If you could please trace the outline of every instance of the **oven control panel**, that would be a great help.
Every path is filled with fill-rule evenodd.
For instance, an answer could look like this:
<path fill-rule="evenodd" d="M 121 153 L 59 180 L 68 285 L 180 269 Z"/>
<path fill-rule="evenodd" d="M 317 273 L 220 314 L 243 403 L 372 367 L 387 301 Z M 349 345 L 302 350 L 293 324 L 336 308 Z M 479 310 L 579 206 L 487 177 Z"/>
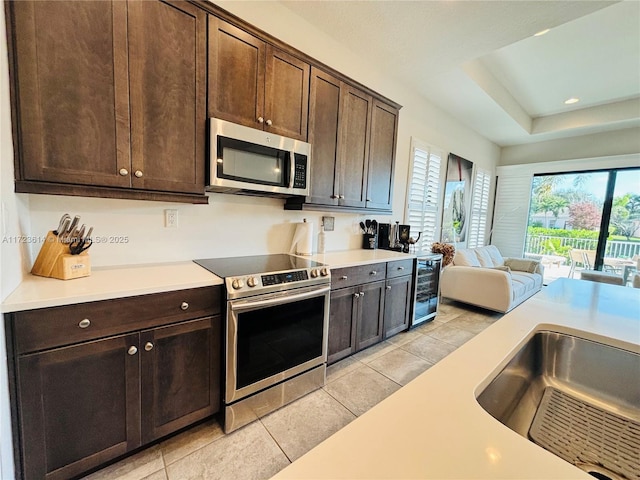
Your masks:
<path fill-rule="evenodd" d="M 329 268 L 323 267 L 289 271 L 250 275 L 227 278 L 225 280 L 228 294 L 235 298 L 239 296 L 252 295 L 273 291 L 277 291 L 304 286 L 330 282 L 330 272 Z"/>
<path fill-rule="evenodd" d="M 280 284 L 301 281 L 308 280 L 309 276 L 307 270 L 300 270 L 294 271 L 281 273 L 269 274 L 261 276 L 263 286 L 267 286 Z"/>

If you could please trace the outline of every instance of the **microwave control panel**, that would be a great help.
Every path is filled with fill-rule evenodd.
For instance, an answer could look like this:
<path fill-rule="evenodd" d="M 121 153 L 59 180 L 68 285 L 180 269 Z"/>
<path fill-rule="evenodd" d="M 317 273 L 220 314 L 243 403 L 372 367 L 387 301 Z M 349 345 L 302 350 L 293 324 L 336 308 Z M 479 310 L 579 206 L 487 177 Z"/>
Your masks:
<path fill-rule="evenodd" d="M 294 175 L 293 188 L 307 189 L 307 170 L 308 166 L 307 161 L 307 156 L 301 154 L 295 153 L 294 157 Z"/>

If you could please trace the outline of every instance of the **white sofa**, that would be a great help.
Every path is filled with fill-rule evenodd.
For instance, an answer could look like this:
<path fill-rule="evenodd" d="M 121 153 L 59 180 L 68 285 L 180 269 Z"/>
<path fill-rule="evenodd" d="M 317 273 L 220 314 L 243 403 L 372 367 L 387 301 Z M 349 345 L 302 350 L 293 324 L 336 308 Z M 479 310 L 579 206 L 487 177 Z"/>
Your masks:
<path fill-rule="evenodd" d="M 460 249 L 456 251 L 452 264 L 444 268 L 441 275 L 440 290 L 442 297 L 474 305 L 499 312 L 508 312 L 541 289 L 543 278 L 543 266 L 539 261 L 525 259 L 503 258 L 496 246 L 492 245 L 473 249 Z"/>

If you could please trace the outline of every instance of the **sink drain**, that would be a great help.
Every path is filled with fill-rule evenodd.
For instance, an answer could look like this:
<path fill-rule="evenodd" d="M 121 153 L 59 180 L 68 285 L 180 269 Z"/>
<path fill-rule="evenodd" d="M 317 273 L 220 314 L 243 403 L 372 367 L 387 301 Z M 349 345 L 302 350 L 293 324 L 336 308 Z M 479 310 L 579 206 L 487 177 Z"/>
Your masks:
<path fill-rule="evenodd" d="M 616 479 L 640 480 L 640 423 L 609 412 L 577 399 L 553 387 L 546 387 L 544 394 L 529 431 L 529 435 L 534 442 L 568 462 L 580 467 L 596 478 L 617 480 Z"/>

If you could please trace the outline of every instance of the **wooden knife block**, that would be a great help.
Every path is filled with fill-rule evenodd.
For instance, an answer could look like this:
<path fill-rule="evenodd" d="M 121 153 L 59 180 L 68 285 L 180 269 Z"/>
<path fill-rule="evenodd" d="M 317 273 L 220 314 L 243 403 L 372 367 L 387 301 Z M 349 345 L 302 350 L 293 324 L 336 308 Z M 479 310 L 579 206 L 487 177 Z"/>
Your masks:
<path fill-rule="evenodd" d="M 91 272 L 90 261 L 90 257 L 86 251 L 78 255 L 71 255 L 69 249 L 69 245 L 60 241 L 56 235 L 50 230 L 32 268 L 31 273 L 35 275 L 60 279 L 65 280 L 89 276 Z"/>

